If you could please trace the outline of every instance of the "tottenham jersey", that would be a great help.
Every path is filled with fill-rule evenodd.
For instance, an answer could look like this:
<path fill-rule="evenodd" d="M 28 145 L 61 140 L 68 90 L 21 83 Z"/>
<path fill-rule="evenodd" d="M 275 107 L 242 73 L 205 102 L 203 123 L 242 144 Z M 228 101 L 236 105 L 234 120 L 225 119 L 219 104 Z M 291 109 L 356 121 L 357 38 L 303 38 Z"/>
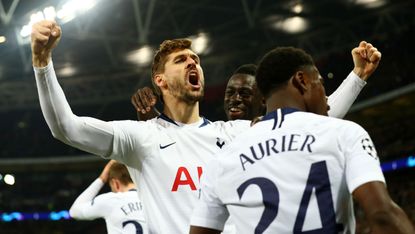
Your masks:
<path fill-rule="evenodd" d="M 265 116 L 263 121 L 257 124 L 232 142 L 225 150 L 221 151 L 207 167 L 202 181 L 202 196 L 195 209 L 191 221 L 192 225 L 222 230 L 224 221 L 230 215 L 237 229 L 237 233 L 297 233 L 315 230 L 319 233 L 354 233 L 355 227 L 351 193 L 359 186 L 370 181 L 384 181 L 376 151 L 367 132 L 357 124 L 351 122 L 299 111 L 287 108 L 278 110 Z"/>
<path fill-rule="evenodd" d="M 70 211 L 71 214 L 74 218 L 84 220 L 91 220 L 99 218 L 104 218 L 105 220 L 107 230 L 109 234 L 132 234 L 141 233 L 145 234 L 148 233 L 147 226 L 144 216 L 143 206 L 140 200 L 138 199 L 136 189 L 125 192 L 116 192 L 118 193 L 111 192 L 105 193 L 97 196 L 92 199 L 88 199 L 81 202 L 79 201 L 75 202 Z"/>
<path fill-rule="evenodd" d="M 67 144 L 90 153 L 107 157 L 111 157 L 127 165 L 134 181 L 140 188 L 141 198 L 145 204 L 151 233 L 187 233 L 190 215 L 195 198 L 198 194 L 199 178 L 203 171 L 203 166 L 220 148 L 225 146 L 234 136 L 248 128 L 250 122 L 232 122 L 228 123 L 220 122 L 211 123 L 204 119 L 194 125 L 182 125 L 169 120 L 163 116 L 146 122 L 126 121 L 122 122 L 106 122 L 88 117 L 80 117 L 73 114 L 56 77 L 52 62 L 42 68 L 34 68 L 40 103 L 44 117 L 55 138 Z M 332 107 L 331 116 L 341 117 L 348 109 L 365 83 L 352 72 L 349 76 L 328 100 Z"/>
<path fill-rule="evenodd" d="M 184 125 L 173 121 L 164 115 L 144 122 L 132 121 L 126 121 L 114 122 L 115 128 L 113 149 L 111 158 L 124 163 L 127 167 L 134 182 L 139 188 L 139 195 L 146 207 L 145 211 L 150 233 L 189 233 L 191 214 L 200 192 L 199 181 L 204 169 L 204 165 L 213 158 L 214 154 L 231 141 L 236 135 L 249 128 L 251 122 L 242 120 L 223 122 L 224 121 L 211 122 L 202 117 L 198 123 Z"/>

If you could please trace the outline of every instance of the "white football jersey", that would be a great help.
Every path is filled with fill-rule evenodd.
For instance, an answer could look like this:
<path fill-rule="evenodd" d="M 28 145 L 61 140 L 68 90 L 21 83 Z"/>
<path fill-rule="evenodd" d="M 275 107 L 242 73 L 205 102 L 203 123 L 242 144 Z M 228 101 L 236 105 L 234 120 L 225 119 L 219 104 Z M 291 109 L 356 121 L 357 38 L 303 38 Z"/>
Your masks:
<path fill-rule="evenodd" d="M 145 211 L 150 233 L 188 233 L 192 211 L 200 193 L 199 181 L 206 163 L 212 159 L 215 153 L 227 144 L 237 135 L 249 128 L 251 122 L 242 120 L 223 122 L 224 121 L 211 122 L 203 118 L 193 124 L 181 124 L 173 121 L 164 115 L 147 121 L 124 121 L 114 122 L 114 143 L 111 158 L 121 162 L 126 165 L 135 184 L 138 185 L 139 195 L 145 205 Z"/>
<path fill-rule="evenodd" d="M 203 166 L 222 147 L 239 133 L 248 129 L 250 121 L 218 122 L 212 123 L 202 118 L 200 123 L 184 125 L 172 121 L 163 116 L 146 122 L 128 121 L 105 122 L 94 118 L 76 116 L 72 111 L 60 86 L 51 61 L 46 67 L 34 68 L 40 103 L 44 117 L 54 137 L 69 145 L 93 154 L 105 157 L 110 157 L 127 165 L 132 178 L 139 187 L 140 197 L 146 207 L 147 222 L 151 233 L 187 233 L 189 227 L 191 212 L 199 192 L 199 178 L 203 171 Z M 336 117 L 342 117 L 347 111 L 365 83 L 352 72 L 337 90 L 328 99 L 332 110 L 329 114 Z"/>
<path fill-rule="evenodd" d="M 108 234 L 148 234 L 147 225 L 145 219 L 143 206 L 137 195 L 137 191 L 135 189 L 124 192 L 109 192 L 95 196 L 104 184 L 100 179 L 97 179 L 78 197 L 70 209 L 70 213 L 73 218 L 83 220 L 91 220 L 104 217 Z"/>
<path fill-rule="evenodd" d="M 224 222 L 230 214 L 238 233 L 297 233 L 311 231 L 318 233 L 354 233 L 355 228 L 352 198 L 351 194 L 358 186 L 371 181 L 385 181 L 373 143 L 365 130 L 353 122 L 318 115 L 285 108 L 270 113 L 260 122 L 232 142 L 209 163 L 203 176 L 201 198 L 195 208 L 191 221 L 192 225 L 222 230 Z"/>

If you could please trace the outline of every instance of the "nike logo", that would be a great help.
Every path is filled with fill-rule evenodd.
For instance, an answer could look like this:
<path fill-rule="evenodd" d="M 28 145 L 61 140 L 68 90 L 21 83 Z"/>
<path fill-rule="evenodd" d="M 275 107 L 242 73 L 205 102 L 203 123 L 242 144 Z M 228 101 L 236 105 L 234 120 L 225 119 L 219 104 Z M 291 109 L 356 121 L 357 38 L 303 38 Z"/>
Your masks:
<path fill-rule="evenodd" d="M 174 142 L 169 144 L 162 146 L 164 145 L 159 144 L 161 145 L 159 145 L 160 149 L 164 149 L 176 143 L 177 142 Z"/>

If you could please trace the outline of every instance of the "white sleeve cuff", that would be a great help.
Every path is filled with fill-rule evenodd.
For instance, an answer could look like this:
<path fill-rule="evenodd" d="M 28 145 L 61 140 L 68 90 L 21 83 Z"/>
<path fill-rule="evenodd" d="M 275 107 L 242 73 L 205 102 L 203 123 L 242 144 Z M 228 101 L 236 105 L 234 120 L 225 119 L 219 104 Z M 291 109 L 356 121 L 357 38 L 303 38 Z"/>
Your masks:
<path fill-rule="evenodd" d="M 33 67 L 35 73 L 40 74 L 45 74 L 52 69 L 54 69 L 52 60 L 50 60 L 50 62 L 44 67 Z"/>

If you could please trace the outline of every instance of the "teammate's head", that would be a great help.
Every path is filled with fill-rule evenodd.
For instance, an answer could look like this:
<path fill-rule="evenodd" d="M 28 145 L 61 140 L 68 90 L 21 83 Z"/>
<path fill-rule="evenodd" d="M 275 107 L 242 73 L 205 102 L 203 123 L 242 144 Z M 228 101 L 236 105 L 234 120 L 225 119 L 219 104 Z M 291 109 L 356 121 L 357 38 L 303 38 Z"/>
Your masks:
<path fill-rule="evenodd" d="M 200 65 L 200 59 L 191 49 L 191 41 L 188 39 L 175 39 L 163 41 L 155 55 L 152 66 L 152 81 L 156 94 L 162 99 L 163 96 L 168 95 L 177 98 L 186 102 L 193 102 L 200 101 L 204 93 L 204 80 L 203 71 Z"/>
<path fill-rule="evenodd" d="M 122 188 L 127 186 L 133 183 L 133 182 L 125 165 L 122 164 L 117 162 L 114 162 L 110 167 L 108 174 L 108 182 L 113 192 L 117 192 L 122 191 Z"/>
<path fill-rule="evenodd" d="M 277 47 L 266 54 L 262 59 L 258 67 L 257 72 L 256 81 L 259 89 L 266 99 L 267 107 L 267 111 L 269 112 L 276 108 L 289 106 L 299 108 L 303 110 L 319 114 L 327 115 L 328 105 L 324 87 L 322 83 L 322 79 L 317 69 L 314 64 L 312 57 L 304 51 L 300 49 L 291 47 Z"/>
<path fill-rule="evenodd" d="M 255 79 L 257 66 L 253 64 L 244 64 L 235 70 L 232 75 L 227 84 L 225 92 L 224 101 L 224 109 L 227 116 L 228 120 L 243 119 L 248 120 L 252 120 L 254 117 L 262 115 L 265 109 L 265 106 L 263 98 L 257 87 Z"/>

